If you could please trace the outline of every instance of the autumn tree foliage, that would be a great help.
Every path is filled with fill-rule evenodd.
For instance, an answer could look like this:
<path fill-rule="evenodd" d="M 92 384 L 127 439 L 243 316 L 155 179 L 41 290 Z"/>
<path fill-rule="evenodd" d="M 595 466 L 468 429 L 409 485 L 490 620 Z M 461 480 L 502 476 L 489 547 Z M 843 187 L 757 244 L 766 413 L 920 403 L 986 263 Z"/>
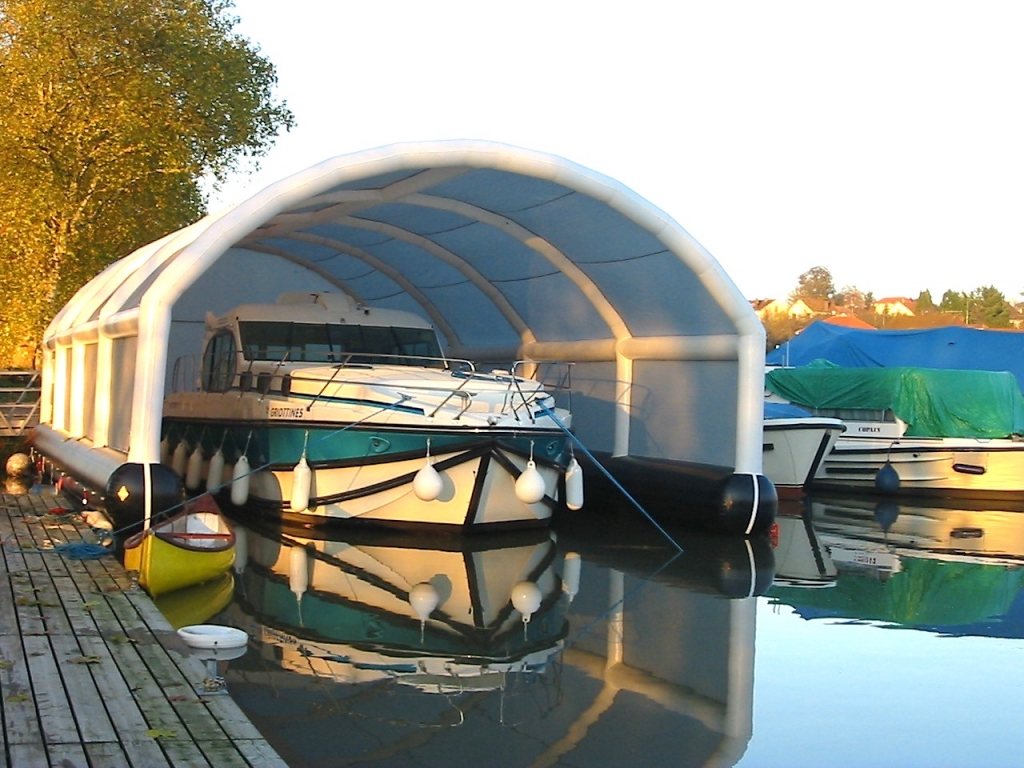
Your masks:
<path fill-rule="evenodd" d="M 0 264 L 0 293 L 4 298 L 0 331 L 0 367 L 29 363 L 48 321 L 84 283 L 111 262 L 146 243 L 197 220 L 206 209 L 200 184 L 205 177 L 220 181 L 266 153 L 280 130 L 293 126 L 293 114 L 272 96 L 277 72 L 253 44 L 236 33 L 229 0 L 0 0 Z"/>

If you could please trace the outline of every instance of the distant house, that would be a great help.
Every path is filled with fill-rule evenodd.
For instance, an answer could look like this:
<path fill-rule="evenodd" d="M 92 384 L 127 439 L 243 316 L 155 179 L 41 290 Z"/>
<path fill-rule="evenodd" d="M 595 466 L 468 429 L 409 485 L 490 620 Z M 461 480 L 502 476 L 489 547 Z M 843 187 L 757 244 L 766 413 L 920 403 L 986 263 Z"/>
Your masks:
<path fill-rule="evenodd" d="M 763 320 L 767 315 L 788 315 L 790 310 L 790 306 L 789 302 L 783 299 L 755 299 L 750 302 L 752 307 L 759 318 Z"/>
<path fill-rule="evenodd" d="M 822 299 L 799 298 L 792 301 L 785 299 L 759 299 L 751 301 L 751 305 L 760 319 L 764 320 L 767 315 L 783 315 L 794 318 L 807 317 L 831 313 L 833 309 L 830 301 Z"/>
<path fill-rule="evenodd" d="M 905 297 L 888 297 L 874 301 L 873 307 L 875 314 L 882 315 L 912 317 L 916 315 L 916 301 Z"/>
<path fill-rule="evenodd" d="M 817 315 L 833 314 L 835 310 L 834 306 L 830 300 L 824 299 L 802 298 L 793 302 L 790 313 L 794 317 L 798 316 L 803 317 Z"/>

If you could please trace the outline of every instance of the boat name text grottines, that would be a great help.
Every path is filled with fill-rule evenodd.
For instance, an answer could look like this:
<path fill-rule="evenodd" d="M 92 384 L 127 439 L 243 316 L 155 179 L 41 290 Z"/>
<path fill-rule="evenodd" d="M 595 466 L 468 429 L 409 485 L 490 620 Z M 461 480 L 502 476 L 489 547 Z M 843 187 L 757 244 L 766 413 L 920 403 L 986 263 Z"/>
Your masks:
<path fill-rule="evenodd" d="M 305 411 L 302 407 L 291 407 L 271 406 L 269 409 L 269 418 L 302 419 Z"/>

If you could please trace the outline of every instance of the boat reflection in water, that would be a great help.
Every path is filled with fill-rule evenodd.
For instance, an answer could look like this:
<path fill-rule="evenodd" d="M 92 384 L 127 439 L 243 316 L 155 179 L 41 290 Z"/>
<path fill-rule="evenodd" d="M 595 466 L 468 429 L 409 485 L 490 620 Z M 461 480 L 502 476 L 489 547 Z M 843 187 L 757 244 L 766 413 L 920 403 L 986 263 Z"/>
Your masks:
<path fill-rule="evenodd" d="M 1024 519 L 1021 512 L 955 509 L 873 499 L 815 497 L 811 500 L 807 517 L 814 540 L 807 545 L 826 553 L 839 574 L 833 590 L 807 590 L 779 583 L 768 593 L 778 603 L 789 604 L 804 618 L 845 618 L 884 622 L 945 633 L 1024 637 L 1024 601 L 1020 598 L 1024 577 Z"/>
<path fill-rule="evenodd" d="M 809 508 L 803 499 L 780 501 L 776 522 L 778 529 L 775 551 L 775 570 L 774 583 L 777 587 L 826 588 L 835 586 L 838 575 L 838 571 L 826 547 L 821 544 L 813 527 Z"/>
<path fill-rule="evenodd" d="M 388 680 L 436 692 L 498 688 L 509 673 L 543 672 L 551 656 L 559 650 L 567 628 L 560 599 L 561 587 L 554 570 L 555 546 L 547 530 L 504 538 L 485 537 L 465 548 L 449 545 L 446 549 L 424 546 L 423 539 L 396 540 L 385 535 L 353 542 L 268 534 L 249 529 L 244 534 L 246 544 L 231 622 L 260 640 L 263 655 L 284 670 L 352 684 Z"/>
<path fill-rule="evenodd" d="M 365 539 L 322 539 L 238 526 L 235 600 L 216 620 L 246 630 L 254 641 L 247 655 L 232 662 L 226 677 L 234 699 L 290 766 L 451 762 L 494 765 L 617 764 L 652 765 L 734 765 L 742 756 L 752 732 L 755 597 L 771 584 L 773 556 L 767 538 L 703 537 L 701 545 L 686 539 L 680 556 L 644 522 L 599 524 L 590 516 L 578 525 L 514 536 L 428 539 L 381 533 Z"/>

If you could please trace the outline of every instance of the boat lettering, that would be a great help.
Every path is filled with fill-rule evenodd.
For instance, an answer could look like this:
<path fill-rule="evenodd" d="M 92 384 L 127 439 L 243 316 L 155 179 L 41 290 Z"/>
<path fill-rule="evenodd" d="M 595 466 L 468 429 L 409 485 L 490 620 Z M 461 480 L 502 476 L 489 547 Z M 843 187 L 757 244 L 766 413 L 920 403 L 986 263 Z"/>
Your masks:
<path fill-rule="evenodd" d="M 874 433 L 881 432 L 881 428 L 876 426 L 860 426 L 857 431 L 862 433 L 866 432 L 870 432 Z"/>
<path fill-rule="evenodd" d="M 299 419 L 303 418 L 304 413 L 304 409 L 300 407 L 293 407 L 271 406 L 269 409 L 269 418 L 280 418 Z"/>

